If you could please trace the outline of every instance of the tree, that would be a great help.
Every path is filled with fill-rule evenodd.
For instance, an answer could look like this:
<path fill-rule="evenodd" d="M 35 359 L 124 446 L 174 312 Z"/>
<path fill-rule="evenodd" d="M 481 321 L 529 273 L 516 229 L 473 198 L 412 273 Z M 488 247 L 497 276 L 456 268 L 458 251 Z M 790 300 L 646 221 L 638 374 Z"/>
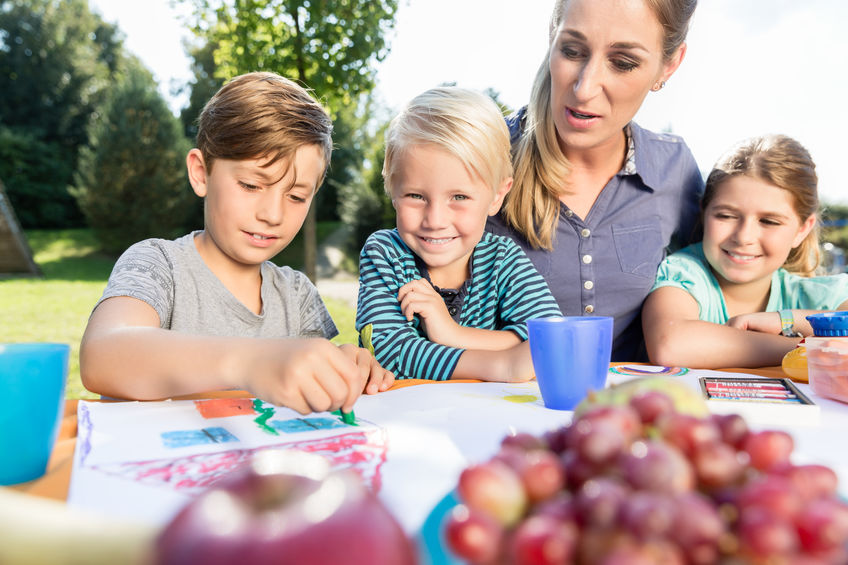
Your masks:
<path fill-rule="evenodd" d="M 151 237 L 172 238 L 182 232 L 189 208 L 195 199 L 186 180 L 184 159 L 190 145 L 183 135 L 180 122 L 171 113 L 158 91 L 150 73 L 139 64 L 131 66 L 111 92 L 99 119 L 93 122 L 89 133 L 90 145 L 81 151 L 74 193 L 91 226 L 98 236 L 104 251 L 120 252 L 135 241 Z"/>
<path fill-rule="evenodd" d="M 14 141 L 13 145 L 0 147 L 0 154 L 18 153 L 22 158 L 6 178 L 9 198 L 15 208 L 27 210 L 21 217 L 23 227 L 65 227 L 80 224 L 82 217 L 67 189 L 76 165 L 78 151 L 87 141 L 86 129 L 92 113 L 99 103 L 122 59 L 122 41 L 116 28 L 89 11 L 87 0 L 0 0 L 0 121 L 7 130 L 2 139 Z M 41 161 L 49 159 L 51 164 L 45 169 Z"/>
<path fill-rule="evenodd" d="M 360 95 L 371 91 L 374 85 L 375 64 L 387 55 L 389 49 L 385 37 L 393 27 L 398 0 L 182 0 L 195 6 L 191 26 L 198 37 L 217 47 L 214 52 L 216 76 L 226 79 L 248 71 L 269 70 L 282 74 L 315 90 L 335 116 L 338 109 L 357 102 Z M 316 247 L 315 222 L 317 206 L 312 206 L 304 226 L 305 260 L 306 274 L 315 281 Z"/>

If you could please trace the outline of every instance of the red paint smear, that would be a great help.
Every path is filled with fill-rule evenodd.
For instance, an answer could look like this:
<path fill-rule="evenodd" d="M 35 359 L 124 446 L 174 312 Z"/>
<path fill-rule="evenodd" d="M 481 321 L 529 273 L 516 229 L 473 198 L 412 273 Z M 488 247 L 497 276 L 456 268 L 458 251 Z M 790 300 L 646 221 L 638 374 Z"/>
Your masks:
<path fill-rule="evenodd" d="M 253 449 L 242 449 L 170 459 L 92 466 L 105 473 L 148 484 L 166 485 L 179 491 L 188 492 L 204 490 L 240 466 L 247 463 L 255 453 L 267 449 L 294 449 L 317 454 L 327 458 L 334 469 L 348 468 L 354 470 L 376 494 L 381 488 L 381 467 L 385 463 L 388 449 L 385 433 L 381 430 L 370 430 L 353 432 L 330 438 L 277 444 Z"/>
<path fill-rule="evenodd" d="M 222 398 L 218 399 L 202 400 L 195 401 L 195 407 L 203 418 L 208 419 L 244 415 L 252 415 L 256 414 L 253 408 L 252 399 L 246 398 Z"/>

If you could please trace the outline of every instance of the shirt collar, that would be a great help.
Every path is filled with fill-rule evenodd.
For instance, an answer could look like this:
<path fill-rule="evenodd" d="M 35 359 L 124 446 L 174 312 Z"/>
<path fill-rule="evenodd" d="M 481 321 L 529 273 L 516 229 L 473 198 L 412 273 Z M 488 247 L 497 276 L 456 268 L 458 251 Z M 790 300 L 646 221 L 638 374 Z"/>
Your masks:
<path fill-rule="evenodd" d="M 665 172 L 652 162 L 656 155 L 652 155 L 651 144 L 648 143 L 647 132 L 634 122 L 630 122 L 624 129 L 627 142 L 627 152 L 624 165 L 619 174 L 628 175 L 638 175 L 641 179 L 647 190 L 653 191 L 655 186 L 662 186 L 663 180 L 661 175 Z"/>

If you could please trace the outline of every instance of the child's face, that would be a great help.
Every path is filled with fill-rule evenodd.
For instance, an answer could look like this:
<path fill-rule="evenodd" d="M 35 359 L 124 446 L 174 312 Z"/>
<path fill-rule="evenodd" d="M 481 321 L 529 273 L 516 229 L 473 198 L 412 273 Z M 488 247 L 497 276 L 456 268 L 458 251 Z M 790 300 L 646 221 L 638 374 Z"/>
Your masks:
<path fill-rule="evenodd" d="M 704 252 L 721 286 L 756 283 L 769 284 L 772 274 L 783 265 L 792 249 L 800 244 L 812 228 L 815 221 L 814 215 L 802 221 L 793 207 L 793 197 L 791 193 L 759 179 L 747 176 L 736 176 L 728 179 L 718 186 L 714 198 L 704 211 L 704 231 L 703 246 Z"/>
<path fill-rule="evenodd" d="M 513 179 L 506 179 L 496 192 L 475 173 L 468 171 L 460 160 L 446 151 L 431 145 L 417 145 L 409 148 L 399 156 L 392 195 L 392 202 L 396 212 L 398 232 L 403 240 L 426 264 L 433 284 L 445 288 L 457 288 L 467 278 L 469 261 L 473 250 L 482 237 L 487 217 L 497 213 Z"/>
<path fill-rule="evenodd" d="M 263 167 L 267 159 L 243 160 L 215 160 L 211 173 L 206 173 L 202 157 L 197 149 L 192 150 L 187 159 L 190 180 L 196 194 L 205 198 L 205 230 L 198 243 L 201 254 L 207 261 L 245 266 L 256 266 L 273 257 L 289 244 L 301 227 L 324 169 L 324 162 L 321 149 L 312 144 L 297 149 L 292 163 L 281 160 L 268 167 Z"/>

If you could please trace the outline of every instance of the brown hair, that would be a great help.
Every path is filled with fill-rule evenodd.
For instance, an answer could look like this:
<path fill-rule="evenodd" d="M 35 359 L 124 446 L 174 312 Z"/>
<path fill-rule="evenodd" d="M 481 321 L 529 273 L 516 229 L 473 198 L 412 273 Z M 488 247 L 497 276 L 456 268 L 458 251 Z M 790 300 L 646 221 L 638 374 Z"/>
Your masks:
<path fill-rule="evenodd" d="M 745 140 L 722 156 L 709 174 L 701 204 L 702 212 L 708 207 L 722 183 L 731 178 L 744 175 L 760 180 L 791 193 L 794 203 L 793 207 L 802 223 L 811 216 L 816 216 L 819 208 L 815 164 L 810 154 L 799 142 L 785 135 L 766 135 Z M 790 252 L 783 266 L 786 270 L 803 276 L 812 276 L 819 263 L 820 257 L 818 235 L 818 223 L 801 243 Z"/>
<path fill-rule="evenodd" d="M 551 92 L 551 77 L 548 52 L 536 75 L 523 126 L 523 134 L 512 146 L 513 163 L 515 170 L 513 189 L 507 194 L 502 213 L 506 223 L 522 235 L 533 248 L 552 249 L 560 208 L 559 198 L 566 191 L 570 165 L 559 147 L 550 104 Z M 656 16 L 663 29 L 663 54 L 666 61 L 670 60 L 684 41 L 688 31 L 689 22 L 697 4 L 697 0 L 643 0 Z M 561 22 L 568 0 L 557 0 L 551 17 L 549 44 L 553 45 L 554 35 Z"/>
<path fill-rule="evenodd" d="M 324 108 L 302 87 L 290 80 L 271 72 L 255 72 L 237 76 L 224 85 L 206 104 L 198 119 L 197 147 L 201 151 L 207 171 L 211 172 L 215 159 L 242 160 L 268 158 L 268 166 L 282 159 L 291 162 L 297 149 L 306 145 L 317 145 L 322 151 L 326 169 L 329 165 L 332 149 L 332 122 Z"/>

